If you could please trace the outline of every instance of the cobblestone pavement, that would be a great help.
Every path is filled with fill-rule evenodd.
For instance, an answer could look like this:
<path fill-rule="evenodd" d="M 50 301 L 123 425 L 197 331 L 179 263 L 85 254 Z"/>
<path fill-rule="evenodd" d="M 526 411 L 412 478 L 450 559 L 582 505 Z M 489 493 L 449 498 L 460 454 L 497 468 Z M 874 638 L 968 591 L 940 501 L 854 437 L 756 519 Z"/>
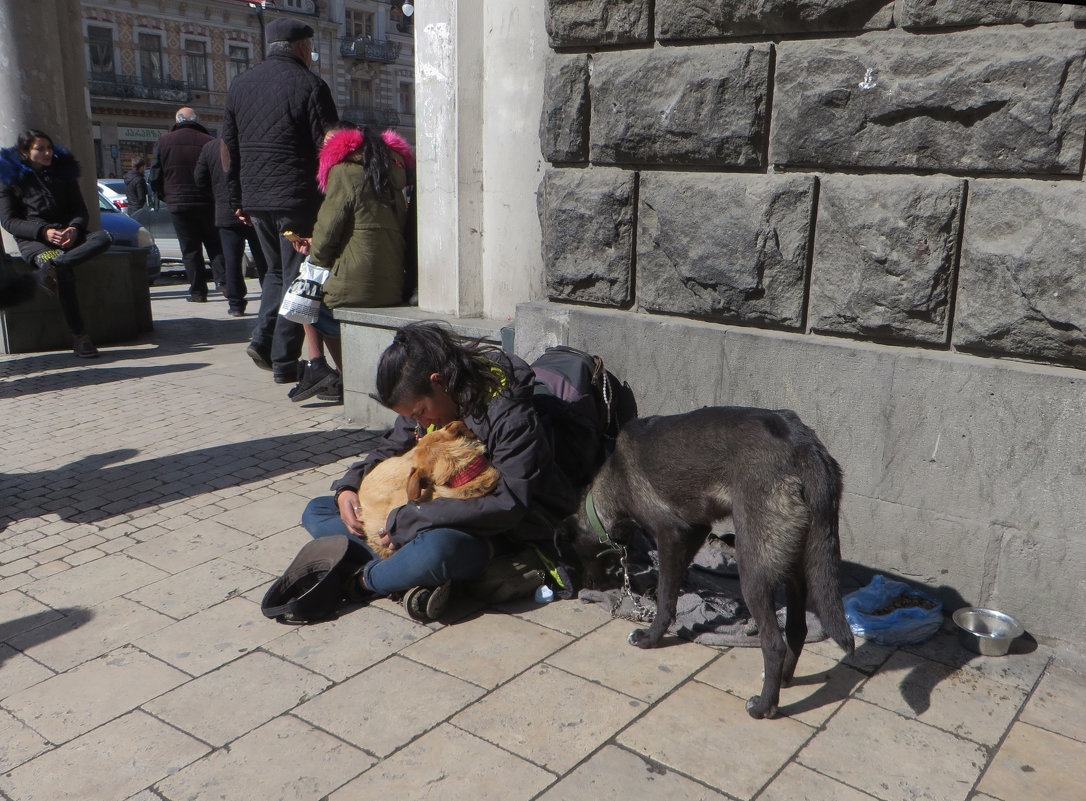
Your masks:
<path fill-rule="evenodd" d="M 294 404 L 242 352 L 252 320 L 229 319 L 223 298 L 190 305 L 177 285 L 154 288 L 155 331 L 143 344 L 105 348 L 99 361 L 83 362 L 66 353 L 0 356 L 4 440 L 0 484 L 0 796 L 9 801 L 106 801 L 443 799 L 562 800 L 696 799 L 821 800 L 1081 799 L 1086 749 L 1086 680 L 1040 647 L 1003 658 L 973 657 L 946 632 L 919 646 L 894 649 L 865 644 L 845 663 L 833 644 L 817 643 L 803 652 L 796 685 L 784 691 L 780 719 L 753 722 L 743 707 L 760 682 L 760 652 L 680 643 L 646 653 L 625 643 L 633 624 L 576 601 L 485 610 L 461 600 L 442 624 L 419 625 L 386 600 L 318 625 L 294 628 L 263 619 L 258 606 L 264 590 L 308 538 L 297 522 L 303 505 L 373 442 L 373 433 L 354 429 L 337 405 Z"/>

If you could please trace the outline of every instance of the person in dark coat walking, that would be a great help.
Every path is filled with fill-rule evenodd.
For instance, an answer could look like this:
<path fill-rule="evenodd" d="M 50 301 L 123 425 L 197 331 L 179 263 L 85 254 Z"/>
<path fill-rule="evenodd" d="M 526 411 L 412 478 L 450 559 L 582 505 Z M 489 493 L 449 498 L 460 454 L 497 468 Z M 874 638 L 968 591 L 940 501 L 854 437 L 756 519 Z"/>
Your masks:
<path fill-rule="evenodd" d="M 299 20 L 282 17 L 267 25 L 268 58 L 236 77 L 230 87 L 225 107 L 222 134 L 229 154 L 228 177 L 232 203 L 239 217 L 253 223 L 269 268 L 262 289 L 258 321 L 246 352 L 259 367 L 271 370 L 276 383 L 295 383 L 298 379 L 298 364 L 303 338 L 302 326 L 278 315 L 284 291 L 296 276 L 303 257 L 282 234 L 286 232 L 310 238 L 320 204 L 320 193 L 317 186 L 318 154 L 326 129 L 339 119 L 329 86 L 310 70 L 313 29 Z"/>
<path fill-rule="evenodd" d="M 20 134 L 16 146 L 0 151 L 0 223 L 14 237 L 24 261 L 36 268 L 39 284 L 46 293 L 56 294 L 72 336 L 75 355 L 85 358 L 96 358 L 99 354 L 86 332 L 77 299 L 74 268 L 108 249 L 112 243 L 112 237 L 105 231 L 87 232 L 88 211 L 79 186 L 79 165 L 70 152 L 54 144 L 51 138 L 42 131 L 31 129 Z"/>
<path fill-rule="evenodd" d="M 230 202 L 226 171 L 224 169 L 225 145 L 220 137 L 206 143 L 201 151 L 195 170 L 194 178 L 198 187 L 214 197 L 215 219 L 223 252 L 225 281 L 225 294 L 229 303 L 229 315 L 238 317 L 243 316 L 246 308 L 246 286 L 244 280 L 244 244 L 249 243 L 259 280 L 262 285 L 268 268 L 253 227 L 243 223 L 238 219 Z"/>
<path fill-rule="evenodd" d="M 206 263 L 202 254 L 205 250 L 212 267 L 213 276 L 221 277 L 223 270 L 222 250 L 214 220 L 213 198 L 197 186 L 194 177 L 197 160 L 204 145 L 213 139 L 206 129 L 198 123 L 196 111 L 183 106 L 176 114 L 176 124 L 158 140 L 149 173 L 149 180 L 158 197 L 167 203 L 181 250 L 189 286 L 188 301 L 193 302 L 206 302 L 208 292 Z"/>
<path fill-rule="evenodd" d="M 127 202 L 125 211 L 129 216 L 133 216 L 147 205 L 148 191 L 145 175 L 146 160 L 140 157 L 133 165 L 132 169 L 125 174 L 124 179 Z"/>

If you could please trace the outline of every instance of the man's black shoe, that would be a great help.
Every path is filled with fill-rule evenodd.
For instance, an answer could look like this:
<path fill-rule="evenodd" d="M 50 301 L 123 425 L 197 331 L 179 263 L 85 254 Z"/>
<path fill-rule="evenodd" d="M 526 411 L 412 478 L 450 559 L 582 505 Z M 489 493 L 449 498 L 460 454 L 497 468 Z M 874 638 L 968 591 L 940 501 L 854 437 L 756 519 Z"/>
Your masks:
<path fill-rule="evenodd" d="M 273 370 L 270 359 L 270 352 L 260 348 L 254 343 L 250 343 L 246 349 L 246 353 L 259 368 L 270 371 Z"/>

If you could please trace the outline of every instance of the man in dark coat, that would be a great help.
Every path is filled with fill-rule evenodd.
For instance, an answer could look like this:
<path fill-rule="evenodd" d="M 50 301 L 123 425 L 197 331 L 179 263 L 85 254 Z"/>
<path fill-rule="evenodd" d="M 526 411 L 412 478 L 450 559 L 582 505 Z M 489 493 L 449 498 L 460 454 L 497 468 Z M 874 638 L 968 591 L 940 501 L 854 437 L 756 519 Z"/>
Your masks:
<path fill-rule="evenodd" d="M 140 157 L 133 165 L 132 169 L 125 174 L 124 179 L 127 200 L 126 213 L 130 216 L 135 216 L 135 213 L 146 206 L 148 193 L 145 174 L 146 160 Z"/>
<path fill-rule="evenodd" d="M 276 383 L 296 383 L 303 336 L 302 326 L 277 315 L 285 288 L 294 280 L 303 257 L 282 234 L 289 231 L 302 237 L 310 237 L 321 199 L 317 184 L 318 154 L 326 129 L 339 119 L 329 86 L 310 70 L 313 29 L 299 20 L 279 17 L 267 25 L 268 54 L 265 60 L 235 78 L 228 92 L 222 132 L 229 156 L 228 174 L 231 202 L 239 217 L 254 226 L 269 269 L 263 282 L 259 317 L 246 352 L 260 368 L 272 370 Z"/>
<path fill-rule="evenodd" d="M 244 279 L 244 249 L 247 241 L 253 254 L 253 259 L 259 281 L 263 284 L 267 269 L 260 245 L 252 226 L 244 224 L 238 219 L 230 202 L 226 174 L 222 166 L 224 145 L 221 138 L 215 138 L 204 145 L 195 169 L 195 181 L 200 188 L 214 196 L 215 224 L 218 230 L 224 259 L 225 287 L 224 293 L 229 303 L 229 315 L 237 317 L 243 316 L 246 308 L 246 287 Z"/>
<path fill-rule="evenodd" d="M 168 205 L 182 254 L 182 259 L 190 285 L 188 298 L 189 302 L 206 302 L 208 293 L 206 263 L 203 257 L 204 249 L 212 265 L 212 271 L 217 277 L 223 275 L 222 250 L 214 220 L 213 198 L 197 186 L 193 176 L 202 147 L 213 138 L 197 121 L 197 114 L 193 109 L 185 107 L 178 110 L 175 125 L 158 140 L 149 173 L 151 187 Z"/>

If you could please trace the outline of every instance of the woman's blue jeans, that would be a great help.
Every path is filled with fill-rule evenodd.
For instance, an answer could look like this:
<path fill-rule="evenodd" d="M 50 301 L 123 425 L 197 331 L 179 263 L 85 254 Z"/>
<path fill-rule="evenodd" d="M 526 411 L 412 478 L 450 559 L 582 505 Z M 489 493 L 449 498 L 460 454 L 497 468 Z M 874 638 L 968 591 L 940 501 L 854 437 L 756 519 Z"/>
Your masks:
<path fill-rule="evenodd" d="M 352 546 L 352 556 L 369 556 L 363 574 L 366 586 L 380 595 L 403 591 L 415 586 L 436 587 L 450 581 L 462 581 L 476 579 L 484 573 L 494 553 L 491 541 L 458 530 L 450 529 L 434 529 L 422 532 L 413 540 L 397 550 L 384 560 L 376 558 L 362 540 L 350 532 L 340 518 L 334 499 L 330 496 L 322 496 L 311 500 L 302 514 L 302 524 L 313 538 L 343 534 L 347 536 L 359 548 Z"/>

